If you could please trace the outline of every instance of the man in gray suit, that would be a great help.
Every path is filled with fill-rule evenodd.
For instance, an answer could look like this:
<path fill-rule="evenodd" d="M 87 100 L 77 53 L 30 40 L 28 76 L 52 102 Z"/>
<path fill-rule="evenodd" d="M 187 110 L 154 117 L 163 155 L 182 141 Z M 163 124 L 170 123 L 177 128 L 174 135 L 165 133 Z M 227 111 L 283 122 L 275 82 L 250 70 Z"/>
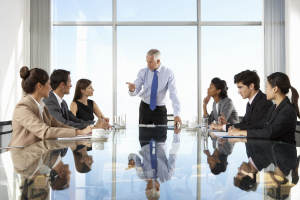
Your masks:
<path fill-rule="evenodd" d="M 103 122 L 101 121 L 100 123 L 93 121 L 86 121 L 79 119 L 68 109 L 68 105 L 67 104 L 63 99 L 64 95 L 66 95 L 70 93 L 70 89 L 72 86 L 71 81 L 70 72 L 65 70 L 59 69 L 60 70 L 56 70 L 51 74 L 50 79 L 50 84 L 52 88 L 52 90 L 49 94 L 49 98 L 44 98 L 43 100 L 49 110 L 51 115 L 55 117 L 60 122 L 65 124 L 79 129 L 83 129 L 87 127 L 87 126 L 91 126 L 97 128 L 102 128 L 106 129 L 109 127 L 107 122 Z"/>

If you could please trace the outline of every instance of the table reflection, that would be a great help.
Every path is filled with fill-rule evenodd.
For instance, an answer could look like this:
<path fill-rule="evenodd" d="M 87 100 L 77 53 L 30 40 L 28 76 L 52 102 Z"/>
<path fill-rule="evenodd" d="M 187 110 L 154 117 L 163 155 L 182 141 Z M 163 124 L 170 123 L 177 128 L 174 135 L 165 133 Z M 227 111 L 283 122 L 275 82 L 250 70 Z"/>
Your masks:
<path fill-rule="evenodd" d="M 292 145 L 268 140 L 224 139 L 203 135 L 199 132 L 190 132 L 184 129 L 180 130 L 163 127 L 138 127 L 125 129 L 121 132 L 114 130 L 107 141 L 95 140 L 71 141 L 45 140 L 22 148 L 17 148 L 1 153 L 0 167 L 0 181 L 1 199 L 58 199 L 62 200 L 99 199 L 174 199 L 178 200 L 195 199 L 298 199 L 300 190 L 298 170 L 299 164 L 299 149 Z M 156 156 L 155 161 L 153 156 L 154 152 Z"/>

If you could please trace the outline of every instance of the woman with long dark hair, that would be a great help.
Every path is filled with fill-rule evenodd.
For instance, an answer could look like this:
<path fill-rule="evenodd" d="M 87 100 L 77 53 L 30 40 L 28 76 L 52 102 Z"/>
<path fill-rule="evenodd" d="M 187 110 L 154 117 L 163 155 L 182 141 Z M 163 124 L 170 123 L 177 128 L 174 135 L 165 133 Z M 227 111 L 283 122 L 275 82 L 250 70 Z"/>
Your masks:
<path fill-rule="evenodd" d="M 36 68 L 29 70 L 28 67 L 22 67 L 20 70 L 20 76 L 23 80 L 22 81 L 22 86 L 23 90 L 27 95 L 22 98 L 16 106 L 12 118 L 12 139 L 9 146 L 25 146 L 42 140 L 49 139 L 54 139 L 60 137 L 70 137 L 78 135 L 83 135 L 87 134 L 91 132 L 91 128 L 89 127 L 83 130 L 78 130 L 72 127 L 70 127 L 57 121 L 54 117 L 50 115 L 49 111 L 46 105 L 43 103 L 42 98 L 49 98 L 50 82 L 49 77 L 46 71 L 42 69 Z"/>
<path fill-rule="evenodd" d="M 219 78 L 212 78 L 210 86 L 207 90 L 207 97 L 204 98 L 203 103 L 204 117 L 208 117 L 208 124 L 211 124 L 214 120 L 217 124 L 218 123 L 218 119 L 222 114 L 226 118 L 227 122 L 231 124 L 238 123 L 239 121 L 238 115 L 233 104 L 232 99 L 228 98 L 227 91 L 228 89 L 226 81 Z M 211 113 L 212 114 L 208 114 L 207 109 L 207 105 L 209 102 L 211 97 L 214 99 L 213 106 Z"/>
<path fill-rule="evenodd" d="M 105 118 L 105 117 L 101 111 L 96 103 L 92 100 L 88 99 L 88 97 L 93 96 L 94 89 L 93 89 L 91 80 L 85 79 L 81 79 L 79 80 L 78 80 L 76 85 L 74 97 L 70 107 L 71 112 L 78 118 L 84 120 L 94 120 L 94 114 L 98 117 L 98 121 L 101 122 L 104 120 L 105 122 L 109 123 L 109 118 Z"/>
<path fill-rule="evenodd" d="M 267 99 L 275 101 L 275 105 L 271 106 L 268 112 L 265 116 L 263 120 L 256 124 L 252 126 L 246 127 L 241 130 L 230 127 L 229 131 L 229 135 L 236 136 L 246 136 L 250 138 L 265 138 L 277 140 L 285 142 L 292 144 L 295 144 L 295 132 L 297 121 L 297 116 L 300 117 L 298 103 L 299 95 L 296 89 L 291 86 L 289 78 L 286 74 L 280 72 L 276 72 L 267 77 L 266 91 Z M 290 89 L 292 94 L 291 100 L 286 96 Z"/>

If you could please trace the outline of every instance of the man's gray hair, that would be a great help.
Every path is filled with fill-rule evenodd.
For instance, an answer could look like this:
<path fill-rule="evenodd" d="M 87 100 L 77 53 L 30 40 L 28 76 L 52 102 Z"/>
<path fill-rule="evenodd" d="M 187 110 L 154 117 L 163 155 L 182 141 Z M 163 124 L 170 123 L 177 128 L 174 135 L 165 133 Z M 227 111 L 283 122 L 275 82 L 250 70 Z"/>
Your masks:
<path fill-rule="evenodd" d="M 148 191 L 147 195 L 146 193 L 146 198 L 150 200 L 154 199 L 157 200 L 160 198 L 160 191 L 157 191 L 155 188 L 155 186 L 152 190 Z"/>
<path fill-rule="evenodd" d="M 161 54 L 159 50 L 155 49 L 152 49 L 148 51 L 147 54 L 147 55 L 151 57 L 154 56 L 154 60 L 156 61 L 161 59 Z"/>

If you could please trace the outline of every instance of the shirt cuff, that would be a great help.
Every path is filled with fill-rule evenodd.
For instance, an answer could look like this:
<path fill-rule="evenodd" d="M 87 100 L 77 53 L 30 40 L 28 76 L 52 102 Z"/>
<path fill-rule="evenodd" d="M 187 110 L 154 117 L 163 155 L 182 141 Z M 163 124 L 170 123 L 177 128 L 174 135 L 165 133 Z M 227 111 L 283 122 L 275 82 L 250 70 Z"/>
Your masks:
<path fill-rule="evenodd" d="M 223 129 L 226 133 L 226 125 L 227 124 L 223 125 Z"/>
<path fill-rule="evenodd" d="M 157 177 L 156 180 L 159 184 L 160 185 L 161 185 L 161 181 L 159 177 Z"/>
<path fill-rule="evenodd" d="M 136 94 L 136 90 L 132 92 L 129 90 L 128 91 L 129 95 L 131 96 L 135 96 Z"/>
<path fill-rule="evenodd" d="M 180 134 L 178 134 L 174 133 L 173 136 L 173 142 L 176 143 L 180 142 Z"/>
<path fill-rule="evenodd" d="M 180 117 L 180 111 L 175 111 L 174 109 L 174 117 Z"/>

